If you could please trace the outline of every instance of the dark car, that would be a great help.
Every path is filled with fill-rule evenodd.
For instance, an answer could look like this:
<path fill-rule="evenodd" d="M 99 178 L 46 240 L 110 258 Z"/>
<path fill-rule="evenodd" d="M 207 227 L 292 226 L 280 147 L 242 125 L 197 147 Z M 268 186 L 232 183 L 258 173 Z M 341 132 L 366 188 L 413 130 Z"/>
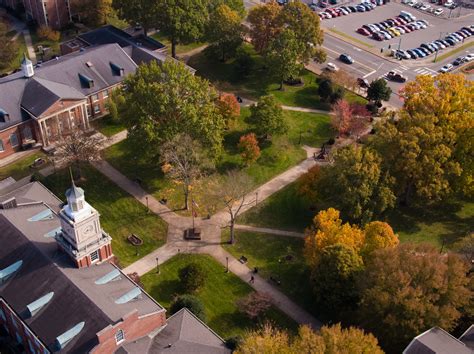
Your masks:
<path fill-rule="evenodd" d="M 457 66 L 461 64 L 465 61 L 465 57 L 458 57 L 454 62 L 453 60 L 453 65 Z"/>
<path fill-rule="evenodd" d="M 341 54 L 339 58 L 341 61 L 347 64 L 352 64 L 354 61 L 349 55 L 344 53 L 345 54 Z"/>
<path fill-rule="evenodd" d="M 389 80 L 402 83 L 406 82 L 407 79 L 402 75 L 393 71 L 389 71 L 386 76 Z"/>
<path fill-rule="evenodd" d="M 407 50 L 407 52 L 410 56 L 413 59 L 417 59 L 419 56 L 414 51 L 410 49 L 411 50 Z"/>
<path fill-rule="evenodd" d="M 358 78 L 357 81 L 359 86 L 363 88 L 368 88 L 370 85 L 367 79 L 362 78 Z"/>

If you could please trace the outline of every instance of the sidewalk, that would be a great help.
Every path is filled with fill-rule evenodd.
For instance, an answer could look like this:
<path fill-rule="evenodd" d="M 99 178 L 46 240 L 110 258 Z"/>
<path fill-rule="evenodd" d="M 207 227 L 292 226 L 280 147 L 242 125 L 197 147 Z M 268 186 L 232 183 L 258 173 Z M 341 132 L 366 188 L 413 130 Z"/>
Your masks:
<path fill-rule="evenodd" d="M 289 231 L 267 228 L 257 227 L 246 225 L 239 224 L 235 224 L 234 227 L 237 230 L 247 231 L 252 232 L 263 233 L 280 236 L 294 237 L 298 238 L 302 238 L 306 235 L 303 233 Z"/>

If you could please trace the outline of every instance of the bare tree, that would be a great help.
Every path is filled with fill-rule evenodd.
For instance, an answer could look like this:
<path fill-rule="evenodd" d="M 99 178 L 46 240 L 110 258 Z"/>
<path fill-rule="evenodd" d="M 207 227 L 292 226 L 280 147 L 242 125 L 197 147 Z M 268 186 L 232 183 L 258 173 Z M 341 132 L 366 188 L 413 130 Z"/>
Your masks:
<path fill-rule="evenodd" d="M 223 205 L 230 216 L 230 244 L 235 243 L 234 228 L 236 219 L 244 206 L 254 203 L 255 199 L 247 197 L 250 191 L 251 191 L 254 185 L 253 180 L 245 173 L 241 171 L 233 170 L 228 172 L 220 183 L 217 183 L 215 187 L 209 192 L 217 205 Z"/>
<path fill-rule="evenodd" d="M 182 183 L 184 195 L 184 209 L 189 210 L 189 202 L 190 186 L 207 170 L 212 169 L 212 164 L 208 158 L 200 143 L 192 139 L 189 135 L 183 134 L 179 134 L 161 146 L 160 157 L 160 161 L 162 164 L 162 169 L 167 177 L 177 182 Z"/>
<path fill-rule="evenodd" d="M 92 134 L 89 132 L 84 131 L 78 128 L 74 128 L 69 134 L 62 137 L 57 145 L 55 155 L 55 159 L 59 164 L 67 166 L 74 165 L 80 178 L 82 177 L 81 164 L 88 162 L 96 161 L 100 159 L 100 152 L 102 147 L 103 139 L 98 135 Z"/>
<path fill-rule="evenodd" d="M 253 292 L 247 296 L 238 300 L 237 303 L 239 310 L 249 317 L 252 320 L 257 318 L 261 315 L 265 313 L 271 306 L 271 297 L 267 293 Z"/>

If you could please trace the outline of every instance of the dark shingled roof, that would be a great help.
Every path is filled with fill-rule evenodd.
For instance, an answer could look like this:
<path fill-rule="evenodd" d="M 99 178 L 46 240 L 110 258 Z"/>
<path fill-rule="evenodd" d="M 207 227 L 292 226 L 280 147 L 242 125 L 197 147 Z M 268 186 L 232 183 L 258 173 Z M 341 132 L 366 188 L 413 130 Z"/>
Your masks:
<path fill-rule="evenodd" d="M 108 319 L 97 306 L 93 303 L 72 283 L 68 281 L 67 277 L 22 234 L 0 213 L 1 244 L 0 251 L 0 269 L 5 268 L 19 260 L 23 260 L 23 265 L 15 275 L 4 284 L 0 286 L 0 295 L 24 320 L 35 334 L 47 345 L 50 350 L 54 352 L 54 342 L 57 337 L 80 322 L 85 321 L 85 325 L 82 331 L 68 344 L 63 352 L 84 353 L 91 350 L 97 343 L 95 334 L 110 324 Z M 51 291 L 54 292 L 54 297 L 49 303 L 31 318 L 26 315 L 26 306 Z"/>

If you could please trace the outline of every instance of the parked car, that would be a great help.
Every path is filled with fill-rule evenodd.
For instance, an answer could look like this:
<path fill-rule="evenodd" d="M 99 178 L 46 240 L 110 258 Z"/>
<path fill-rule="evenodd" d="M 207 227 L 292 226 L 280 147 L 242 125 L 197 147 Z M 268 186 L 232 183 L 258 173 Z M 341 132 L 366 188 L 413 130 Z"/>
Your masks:
<path fill-rule="evenodd" d="M 417 54 L 419 58 L 423 58 L 427 55 L 426 54 L 425 52 L 420 50 L 419 48 L 416 48 L 412 50 Z"/>
<path fill-rule="evenodd" d="M 402 50 L 398 50 L 396 51 L 394 56 L 397 57 L 401 57 L 403 59 L 409 59 L 411 58 L 409 54 L 406 51 Z"/>
<path fill-rule="evenodd" d="M 452 64 L 455 66 L 457 66 L 461 64 L 465 61 L 465 57 L 459 57 L 455 60 L 454 60 Z"/>
<path fill-rule="evenodd" d="M 419 57 L 414 50 L 410 49 L 411 50 L 407 50 L 407 53 L 410 55 L 411 59 L 418 59 Z"/>
<path fill-rule="evenodd" d="M 465 62 L 470 62 L 470 61 L 474 60 L 474 53 L 469 53 L 469 54 L 465 56 Z"/>
<path fill-rule="evenodd" d="M 371 34 L 370 33 L 367 29 L 360 27 L 362 28 L 357 29 L 357 33 L 367 36 Z"/>
<path fill-rule="evenodd" d="M 442 14 L 444 11 L 442 8 L 439 8 L 435 10 L 434 13 L 434 14 L 438 16 Z"/>
<path fill-rule="evenodd" d="M 421 10 L 426 11 L 430 9 L 431 7 L 432 6 L 428 4 L 424 4 L 420 9 Z"/>
<path fill-rule="evenodd" d="M 358 78 L 357 81 L 360 87 L 364 88 L 368 88 L 370 85 L 367 79 L 362 78 Z"/>
<path fill-rule="evenodd" d="M 439 71 L 439 72 L 443 73 L 447 73 L 449 71 L 453 68 L 453 65 L 451 64 L 446 64 L 446 65 L 442 67 Z"/>
<path fill-rule="evenodd" d="M 333 72 L 339 71 L 338 70 L 340 69 L 333 63 L 329 62 L 328 64 L 327 62 L 326 69 Z"/>
<path fill-rule="evenodd" d="M 402 75 L 393 71 L 389 71 L 386 75 L 387 79 L 392 81 L 399 82 L 401 83 L 406 82 L 407 78 Z"/>
<path fill-rule="evenodd" d="M 355 62 L 354 61 L 352 57 L 347 54 L 344 53 L 340 55 L 339 58 L 341 61 L 347 64 L 351 64 Z"/>

